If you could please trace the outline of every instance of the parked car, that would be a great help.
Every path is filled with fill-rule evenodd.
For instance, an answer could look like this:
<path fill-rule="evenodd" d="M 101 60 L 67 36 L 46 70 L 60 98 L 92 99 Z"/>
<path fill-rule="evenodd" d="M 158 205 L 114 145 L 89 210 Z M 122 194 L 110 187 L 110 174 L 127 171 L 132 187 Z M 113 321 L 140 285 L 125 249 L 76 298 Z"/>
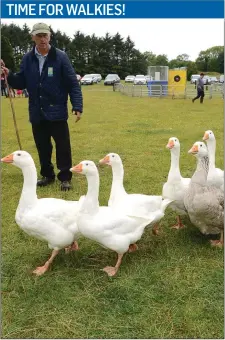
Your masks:
<path fill-rule="evenodd" d="M 116 83 L 120 83 L 120 77 L 116 74 L 108 74 L 105 79 L 104 81 L 104 85 L 112 85 Z"/>
<path fill-rule="evenodd" d="M 90 74 L 98 81 L 96 82 L 101 82 L 102 78 L 101 74 Z"/>
<path fill-rule="evenodd" d="M 92 85 L 97 82 L 96 78 L 89 74 L 86 74 L 85 76 L 81 78 L 81 85 Z"/>
<path fill-rule="evenodd" d="M 76 74 L 78 82 L 79 81 L 81 80 L 81 76 L 78 74 Z"/>
<path fill-rule="evenodd" d="M 207 75 L 206 74 L 203 78 L 203 81 L 206 86 L 206 84 L 209 85 L 211 84 L 211 78 Z"/>
<path fill-rule="evenodd" d="M 217 77 L 213 76 L 211 76 L 210 79 L 211 83 L 217 83 L 218 81 Z"/>
<path fill-rule="evenodd" d="M 133 83 L 135 78 L 135 76 L 133 75 L 128 75 L 125 79 L 125 83 Z"/>
<path fill-rule="evenodd" d="M 146 75 L 145 78 L 148 83 L 150 80 L 152 80 L 150 76 L 148 75 Z"/>
<path fill-rule="evenodd" d="M 190 80 L 191 84 L 195 84 L 195 83 L 200 76 L 201 75 L 192 75 L 191 78 L 191 82 Z"/>
<path fill-rule="evenodd" d="M 224 83 L 224 75 L 221 75 L 219 81 L 220 83 Z"/>
<path fill-rule="evenodd" d="M 137 85 L 145 85 L 147 83 L 146 79 L 144 75 L 136 75 L 135 79 L 134 80 L 134 84 Z"/>

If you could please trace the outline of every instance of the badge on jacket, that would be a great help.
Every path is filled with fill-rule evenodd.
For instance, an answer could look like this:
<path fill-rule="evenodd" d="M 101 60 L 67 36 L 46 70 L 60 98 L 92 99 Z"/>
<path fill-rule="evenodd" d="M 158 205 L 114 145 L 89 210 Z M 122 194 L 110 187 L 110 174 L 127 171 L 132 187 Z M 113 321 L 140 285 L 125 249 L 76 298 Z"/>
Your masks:
<path fill-rule="evenodd" d="M 53 67 L 48 67 L 48 76 L 51 77 L 53 76 Z"/>

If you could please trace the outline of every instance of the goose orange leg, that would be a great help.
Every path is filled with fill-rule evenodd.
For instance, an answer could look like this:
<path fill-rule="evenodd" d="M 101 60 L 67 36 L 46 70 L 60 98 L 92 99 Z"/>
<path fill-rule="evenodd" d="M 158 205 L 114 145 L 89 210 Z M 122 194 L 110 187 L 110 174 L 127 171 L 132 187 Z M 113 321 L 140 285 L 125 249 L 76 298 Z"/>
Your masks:
<path fill-rule="evenodd" d="M 137 244 L 130 244 L 128 251 L 129 253 L 134 252 L 138 249 L 138 248 Z"/>
<path fill-rule="evenodd" d="M 65 252 L 68 253 L 71 251 L 75 251 L 79 250 L 79 247 L 77 241 L 74 241 L 70 246 L 65 248 Z"/>
<path fill-rule="evenodd" d="M 212 246 L 222 247 L 220 248 L 222 248 L 224 244 L 224 231 L 222 231 L 221 234 L 220 240 L 211 240 L 210 242 Z"/>
<path fill-rule="evenodd" d="M 39 267 L 38 267 L 32 272 L 38 276 L 43 275 L 49 268 L 54 259 L 57 255 L 59 252 L 59 250 L 53 250 L 51 256 L 46 262 L 43 266 Z"/>
<path fill-rule="evenodd" d="M 115 275 L 117 272 L 122 262 L 123 254 L 118 254 L 118 259 L 116 264 L 115 267 L 112 267 L 108 266 L 103 269 L 103 271 L 107 273 L 110 277 Z"/>
<path fill-rule="evenodd" d="M 180 216 L 178 214 L 177 219 L 177 224 L 176 224 L 170 228 L 174 229 L 178 229 L 176 230 L 184 228 L 184 224 L 183 226 Z"/>
<path fill-rule="evenodd" d="M 159 225 L 157 222 L 157 225 L 156 223 L 152 229 L 153 236 L 154 235 L 159 235 Z"/>

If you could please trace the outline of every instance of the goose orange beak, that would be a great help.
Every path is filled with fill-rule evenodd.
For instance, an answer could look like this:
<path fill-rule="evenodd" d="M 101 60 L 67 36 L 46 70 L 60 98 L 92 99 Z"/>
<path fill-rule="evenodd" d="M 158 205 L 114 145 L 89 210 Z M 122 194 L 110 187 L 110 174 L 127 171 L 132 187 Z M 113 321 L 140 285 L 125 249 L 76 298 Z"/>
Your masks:
<path fill-rule="evenodd" d="M 174 146 L 174 142 L 172 139 L 171 142 L 170 140 L 166 146 L 168 149 L 172 149 Z"/>
<path fill-rule="evenodd" d="M 8 155 L 1 159 L 1 162 L 8 163 L 13 163 L 13 154 L 9 154 L 11 155 Z"/>
<path fill-rule="evenodd" d="M 192 148 L 187 152 L 190 154 L 194 154 L 198 153 L 198 145 L 193 145 Z"/>
<path fill-rule="evenodd" d="M 83 169 L 83 167 L 81 163 L 75 166 L 70 169 L 71 172 L 81 173 Z"/>
<path fill-rule="evenodd" d="M 209 139 L 209 135 L 206 131 L 203 138 L 203 140 L 205 140 Z"/>
<path fill-rule="evenodd" d="M 98 162 L 101 164 L 108 164 L 110 161 L 110 157 L 108 156 L 106 156 Z"/>

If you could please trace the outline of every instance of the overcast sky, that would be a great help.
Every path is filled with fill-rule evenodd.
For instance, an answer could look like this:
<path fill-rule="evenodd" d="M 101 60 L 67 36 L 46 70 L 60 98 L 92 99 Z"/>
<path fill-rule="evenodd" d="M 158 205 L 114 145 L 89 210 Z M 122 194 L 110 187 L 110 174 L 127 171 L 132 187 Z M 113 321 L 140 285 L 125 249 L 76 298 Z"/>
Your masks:
<path fill-rule="evenodd" d="M 104 36 L 106 32 L 113 34 L 119 32 L 124 39 L 129 35 L 134 42 L 136 48 L 142 52 L 147 51 L 151 51 L 156 54 L 166 54 L 170 60 L 177 57 L 177 55 L 185 53 L 189 54 L 191 61 L 197 58 L 200 51 L 218 45 L 224 45 L 224 19 L 42 19 L 44 20 L 36 19 L 17 19 L 11 20 L 2 18 L 1 23 L 14 23 L 22 27 L 25 21 L 30 28 L 36 23 L 42 21 L 52 26 L 53 30 L 60 29 L 63 33 L 65 32 L 68 36 L 73 37 L 74 32 L 79 30 L 85 34 L 94 34 L 99 37 Z"/>

